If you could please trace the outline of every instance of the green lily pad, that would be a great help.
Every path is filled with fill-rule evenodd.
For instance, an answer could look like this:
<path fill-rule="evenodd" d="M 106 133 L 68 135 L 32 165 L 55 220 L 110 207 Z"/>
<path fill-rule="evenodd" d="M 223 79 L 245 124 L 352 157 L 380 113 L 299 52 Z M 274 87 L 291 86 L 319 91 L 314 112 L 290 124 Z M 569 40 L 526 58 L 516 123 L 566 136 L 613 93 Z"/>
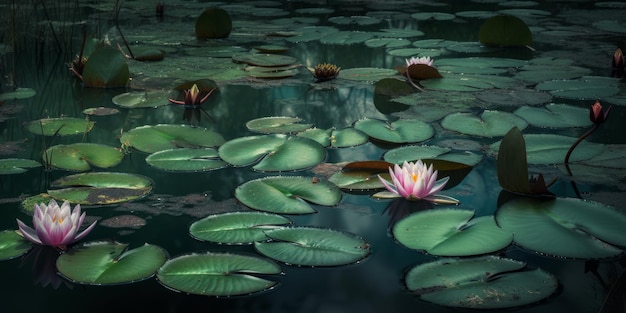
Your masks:
<path fill-rule="evenodd" d="M 251 131 L 259 133 L 267 134 L 280 133 L 296 133 L 311 128 L 313 124 L 306 124 L 300 123 L 304 120 L 296 117 L 288 117 L 280 116 L 278 117 L 270 117 L 258 118 L 250 121 L 246 123 L 246 127 Z"/>
<path fill-rule="evenodd" d="M 477 98 L 483 101 L 499 105 L 513 106 L 532 105 L 540 105 L 548 103 L 552 99 L 552 95 L 550 93 L 528 89 L 489 89 L 476 94 Z"/>
<path fill-rule="evenodd" d="M 89 171 L 93 166 L 101 168 L 110 168 L 120 163 L 124 157 L 124 153 L 118 148 L 100 144 L 90 143 L 76 143 L 68 145 L 56 145 L 49 148 L 44 152 L 43 158 L 47 165 L 55 168 L 74 171 Z"/>
<path fill-rule="evenodd" d="M 551 134 L 528 134 L 523 136 L 526 144 L 527 158 L 528 164 L 556 164 L 563 163 L 566 153 L 577 138 Z M 604 145 L 587 141 L 582 141 L 573 152 L 570 158 L 570 162 L 574 162 L 589 159 L 602 153 L 606 148 Z M 500 145 L 500 141 L 490 144 L 488 152 L 492 155 L 497 155 Z"/>
<path fill-rule="evenodd" d="M 245 295 L 270 289 L 278 283 L 262 277 L 269 275 L 281 274 L 282 269 L 275 262 L 257 257 L 223 253 L 206 253 L 202 254 L 192 254 L 180 256 L 169 260 L 158 270 L 157 277 L 160 283 L 171 289 L 191 294 L 214 296 L 229 296 Z"/>
<path fill-rule="evenodd" d="M 218 151 L 219 156 L 225 161 L 235 166 L 245 166 L 255 163 L 258 163 L 251 168 L 258 171 L 290 171 L 299 170 L 315 166 L 323 161 L 326 155 L 326 150 L 318 143 L 310 139 L 299 137 L 289 136 L 282 134 L 272 134 L 268 135 L 252 136 L 238 138 L 228 141 L 221 146 Z"/>
<path fill-rule="evenodd" d="M 186 49 L 185 53 L 192 56 L 204 57 L 219 58 L 231 58 L 237 54 L 241 54 L 249 50 L 245 48 L 240 46 L 232 46 L 220 46 L 198 47 L 194 47 L 191 49 Z"/>
<path fill-rule="evenodd" d="M 620 92 L 619 85 L 619 79 L 610 77 L 590 76 L 584 76 L 579 78 L 567 80 L 556 80 L 541 82 L 534 87 L 538 90 L 547 91 L 554 96 L 570 99 L 583 100 L 594 100 L 608 97 L 616 95 Z"/>
<path fill-rule="evenodd" d="M 343 79 L 359 81 L 366 81 L 375 82 L 380 80 L 384 78 L 388 78 L 393 76 L 398 73 L 393 69 L 381 68 L 351 68 L 347 69 L 341 69 L 341 78 Z"/>
<path fill-rule="evenodd" d="M 380 23 L 382 19 L 366 16 L 334 16 L 330 18 L 329 17 L 328 21 L 336 24 L 343 25 L 362 25 L 360 26 L 369 25 L 374 25 Z"/>
<path fill-rule="evenodd" d="M 30 88 L 18 88 L 15 90 L 10 92 L 6 92 L 0 93 L 0 101 L 10 100 L 15 99 L 25 99 L 30 98 L 36 95 L 36 91 L 34 89 Z"/>
<path fill-rule="evenodd" d="M 365 40 L 365 44 L 367 47 L 374 48 L 379 48 L 383 47 L 388 48 L 396 48 L 411 45 L 411 41 L 408 40 L 403 38 L 374 38 L 366 41 Z"/>
<path fill-rule="evenodd" d="M 626 214 L 621 210 L 595 202 L 572 198 L 558 198 L 550 200 L 521 197 L 504 204 L 497 210 L 496 217 L 498 224 L 504 229 L 514 233 L 514 242 L 527 249 L 543 254 L 561 257 L 583 259 L 597 259 L 616 256 L 623 253 L 622 248 L 626 247 L 626 233 L 622 230 L 626 222 Z"/>
<path fill-rule="evenodd" d="M 245 53 L 241 54 L 237 54 L 232 56 L 233 61 L 239 63 L 244 63 L 249 65 L 258 66 L 272 67 L 279 66 L 286 66 L 291 65 L 297 63 L 297 59 L 291 56 L 284 55 L 270 54 L 256 54 Z"/>
<path fill-rule="evenodd" d="M 453 74 L 451 73 L 442 78 L 425 80 L 420 82 L 426 89 L 444 91 L 478 91 L 495 88 L 510 88 L 520 84 L 517 80 L 509 77 L 493 75 L 475 75 Z"/>
<path fill-rule="evenodd" d="M 15 174 L 20 174 L 26 172 L 30 168 L 34 168 L 42 166 L 39 162 L 32 160 L 28 159 L 10 158 L 5 159 L 0 159 L 0 175 Z"/>
<path fill-rule="evenodd" d="M 272 241 L 266 242 L 255 242 L 255 247 L 257 251 L 266 256 L 284 263 L 303 266 L 335 266 L 351 264 L 359 261 L 368 256 L 370 251 L 368 242 L 352 234 L 329 229 L 324 229 L 308 227 L 292 227 L 267 231 L 266 235 L 272 239 Z"/>
<path fill-rule="evenodd" d="M 530 46 L 532 43 L 532 33 L 524 21 L 517 17 L 510 15 L 497 15 L 486 20 L 480 28 L 479 33 L 479 41 L 483 44 L 489 46 L 503 46 L 507 47 L 514 46 Z"/>
<path fill-rule="evenodd" d="M 158 61 L 163 60 L 166 54 L 166 51 L 158 47 L 154 46 L 148 46 L 132 45 L 131 47 L 132 51 L 134 60 L 141 61 Z"/>
<path fill-rule="evenodd" d="M 69 251 L 60 255 L 56 263 L 57 268 L 60 274 L 74 283 L 89 285 L 112 285 L 136 282 L 152 277 L 168 258 L 167 252 L 158 246 L 147 244 L 134 249 L 128 250 L 128 244 L 113 242 L 89 242 L 74 247 Z"/>
<path fill-rule="evenodd" d="M 113 103 L 122 107 L 129 108 L 154 108 L 165 105 L 169 104 L 168 98 L 170 95 L 170 91 L 135 91 L 119 94 L 112 98 Z"/>
<path fill-rule="evenodd" d="M 430 124 L 417 120 L 405 119 L 401 119 L 391 123 L 375 119 L 364 119 L 355 121 L 354 128 L 362 131 L 374 139 L 384 142 L 401 144 L 402 143 L 414 143 L 424 141 L 431 138 L 434 134 L 434 129 Z"/>
<path fill-rule="evenodd" d="M 263 241 L 269 239 L 265 234 L 265 231 L 285 227 L 285 225 L 291 224 L 290 220 L 280 215 L 260 212 L 229 212 L 226 213 L 210 215 L 191 224 L 189 231 L 191 236 L 196 239 L 224 244 L 250 244 L 256 241 Z"/>
<path fill-rule="evenodd" d="M 137 127 L 122 134 L 120 141 L 124 147 L 133 147 L 141 152 L 151 153 L 174 148 L 197 148 L 201 147 L 208 148 L 216 147 L 225 142 L 221 135 L 206 128 L 194 127 L 183 125 L 160 124 L 152 126 L 150 125 Z"/>
<path fill-rule="evenodd" d="M 276 79 L 292 77 L 300 73 L 297 66 L 292 65 L 288 66 L 269 67 L 255 66 L 249 66 L 244 69 L 248 72 L 249 76 L 257 78 L 272 79 Z"/>
<path fill-rule="evenodd" d="M 471 113 L 453 113 L 447 116 L 442 120 L 441 124 L 444 128 L 465 134 L 484 137 L 498 137 L 503 136 L 513 127 L 517 127 L 522 130 L 526 128 L 528 124 L 524 119 L 512 113 L 492 110 L 486 110 L 478 117 Z"/>
<path fill-rule="evenodd" d="M 525 119 L 530 124 L 537 127 L 554 128 L 585 127 L 593 124 L 589 119 L 589 110 L 584 108 L 577 107 L 564 104 L 549 104 L 541 108 L 526 106 L 521 107 L 514 111 L 515 114 Z"/>
<path fill-rule="evenodd" d="M 146 157 L 146 162 L 150 165 L 163 170 L 181 172 L 188 172 L 207 171 L 222 168 L 228 166 L 228 164 L 220 159 L 216 149 L 210 148 L 201 148 L 197 149 L 189 148 L 177 148 L 175 149 L 164 150 L 153 153 Z"/>
<path fill-rule="evenodd" d="M 25 126 L 28 131 L 34 134 L 48 136 L 54 136 L 79 135 L 83 135 L 91 131 L 95 124 L 96 123 L 86 119 L 67 117 L 62 117 L 60 118 L 46 118 L 25 123 Z"/>
<path fill-rule="evenodd" d="M 365 42 L 373 37 L 373 34 L 369 32 L 357 31 L 338 31 L 336 32 L 328 33 L 323 36 L 319 41 L 324 44 L 347 45 L 364 43 Z"/>
<path fill-rule="evenodd" d="M 297 136 L 311 139 L 319 143 L 324 147 L 337 148 L 354 147 L 365 143 L 370 139 L 363 131 L 348 127 L 349 128 L 337 129 L 333 128 L 324 130 L 315 128 L 305 130 L 297 135 Z"/>
<path fill-rule="evenodd" d="M 153 184 L 151 180 L 141 175 L 125 173 L 105 172 L 88 172 L 66 176 L 51 182 L 48 194 L 53 198 L 59 201 L 68 201 L 74 204 L 86 204 L 97 205 L 118 203 L 137 199 L 145 196 L 153 189 Z"/>
<path fill-rule="evenodd" d="M 96 49 L 89 57 L 85 65 L 82 73 L 83 83 L 86 87 L 105 87 L 109 88 L 124 87 L 128 84 L 130 76 L 128 66 L 125 57 L 121 54 L 119 50 L 109 46 L 105 46 Z"/>
<path fill-rule="evenodd" d="M 442 21 L 446 21 L 455 19 L 457 17 L 453 14 L 441 12 L 418 12 L 420 13 L 415 13 L 411 14 L 411 17 L 419 21 L 433 20 Z"/>
<path fill-rule="evenodd" d="M 38 205 L 42 203 L 49 203 L 49 202 L 52 198 L 49 194 L 45 193 L 42 193 L 35 195 L 25 198 L 21 203 L 21 210 L 30 215 L 33 215 L 34 209 L 34 205 L 36 204 Z"/>
<path fill-rule="evenodd" d="M 379 175 L 384 178 L 390 180 L 389 171 L 389 167 L 394 165 L 392 163 L 381 161 L 360 161 L 345 164 L 341 172 L 336 172 L 329 177 L 329 181 L 333 183 L 343 190 L 354 191 L 364 191 L 384 188 L 384 186 L 378 177 Z"/>
<path fill-rule="evenodd" d="M 510 245 L 513 239 L 512 232 L 504 230 L 497 226 L 493 216 L 483 216 L 474 218 L 474 211 L 454 209 L 439 209 L 423 211 L 409 215 L 396 223 L 393 227 L 392 232 L 397 241 L 410 249 L 423 250 L 433 255 L 442 256 L 467 256 L 491 253 L 505 248 Z"/>
<path fill-rule="evenodd" d="M 12 259 L 20 256 L 28 252 L 32 248 L 32 244 L 22 236 L 17 233 L 17 231 L 11 230 L 0 231 L 0 261 Z"/>
<path fill-rule="evenodd" d="M 235 197 L 245 205 L 253 209 L 268 212 L 283 214 L 304 214 L 316 212 L 308 202 L 326 206 L 334 206 L 341 200 L 341 191 L 331 182 L 312 177 L 280 176 L 274 176 L 257 179 L 244 183 L 236 188 L 235 193 Z"/>
<path fill-rule="evenodd" d="M 527 268 L 525 262 L 493 256 L 486 256 L 474 258 L 458 259 L 446 258 L 418 265 L 409 270 L 404 278 L 407 288 L 416 294 L 423 300 L 445 306 L 452 307 L 475 309 L 504 309 L 527 305 L 549 297 L 557 290 L 558 282 L 554 276 L 540 269 Z"/>
<path fill-rule="evenodd" d="M 425 146 L 412 145 L 408 146 L 404 146 L 392 149 L 388 151 L 383 155 L 383 159 L 388 162 L 396 164 L 401 164 L 405 161 L 414 161 L 429 158 L 435 158 L 443 154 L 445 154 L 451 151 L 451 149 L 442 147 L 434 146 Z"/>

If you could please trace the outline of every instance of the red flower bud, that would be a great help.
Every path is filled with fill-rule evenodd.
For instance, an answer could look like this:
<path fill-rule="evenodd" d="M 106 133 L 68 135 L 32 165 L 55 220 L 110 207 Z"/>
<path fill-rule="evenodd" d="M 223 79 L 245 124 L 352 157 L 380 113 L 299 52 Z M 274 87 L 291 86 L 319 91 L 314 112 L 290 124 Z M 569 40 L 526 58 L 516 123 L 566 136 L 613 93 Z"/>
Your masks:
<path fill-rule="evenodd" d="M 598 124 L 605 122 L 608 117 L 609 112 L 611 108 L 610 106 L 606 111 L 604 111 L 602 106 L 598 100 L 597 99 L 593 106 L 591 106 L 590 111 L 590 119 L 593 123 Z"/>

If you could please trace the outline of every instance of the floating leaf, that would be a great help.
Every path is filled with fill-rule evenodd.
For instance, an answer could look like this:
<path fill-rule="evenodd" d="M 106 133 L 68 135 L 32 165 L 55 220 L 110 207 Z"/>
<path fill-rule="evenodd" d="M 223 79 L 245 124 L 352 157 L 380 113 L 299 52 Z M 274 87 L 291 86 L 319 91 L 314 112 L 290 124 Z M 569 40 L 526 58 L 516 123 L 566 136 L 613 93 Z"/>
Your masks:
<path fill-rule="evenodd" d="M 449 148 L 434 146 L 425 146 L 411 145 L 409 146 L 404 146 L 392 149 L 388 151 L 384 154 L 383 159 L 388 162 L 396 164 L 402 164 L 405 160 L 410 162 L 423 159 L 430 158 L 435 158 L 443 154 L 450 152 L 452 150 Z"/>
<path fill-rule="evenodd" d="M 0 232 L 0 261 L 12 259 L 20 256 L 28 252 L 32 248 L 32 244 L 22 236 L 17 233 L 19 232 L 12 230 L 5 230 Z"/>
<path fill-rule="evenodd" d="M 341 69 L 341 78 L 344 79 L 360 81 L 368 81 L 375 82 L 380 80 L 386 78 L 396 75 L 397 73 L 394 69 L 378 68 L 352 68 L 348 69 Z"/>
<path fill-rule="evenodd" d="M 506 248 L 512 241 L 513 237 L 511 233 L 498 227 L 493 216 L 483 216 L 474 218 L 474 211 L 454 209 L 439 209 L 423 211 L 409 215 L 396 223 L 393 227 L 392 232 L 395 238 L 403 245 L 411 249 L 424 250 L 431 254 L 439 256 L 467 256 L 491 253 Z"/>
<path fill-rule="evenodd" d="M 151 153 L 174 148 L 192 148 L 205 147 L 207 148 L 216 147 L 224 143 L 223 137 L 219 134 L 205 128 L 187 126 L 185 125 L 178 125 L 160 124 L 152 126 L 150 125 L 137 127 L 122 134 L 120 141 L 124 146 L 133 147 L 141 152 Z"/>
<path fill-rule="evenodd" d="M 326 44 L 346 45 L 363 43 L 374 36 L 372 33 L 359 31 L 338 31 L 336 32 L 328 33 L 323 36 L 320 40 L 321 43 Z"/>
<path fill-rule="evenodd" d="M 401 119 L 391 123 L 375 119 L 363 119 L 355 122 L 354 128 L 362 131 L 371 137 L 382 142 L 397 143 L 412 143 L 424 141 L 431 138 L 434 134 L 434 130 L 430 124 L 417 120 L 405 119 Z"/>
<path fill-rule="evenodd" d="M 75 283 L 90 285 L 111 285 L 129 283 L 144 280 L 153 276 L 160 266 L 164 264 L 168 257 L 166 251 L 155 245 L 146 244 L 135 249 L 127 250 L 128 244 L 113 242 L 91 242 L 75 246 L 69 251 L 60 255 L 56 262 L 57 268 L 61 275 Z"/>
<path fill-rule="evenodd" d="M 556 164 L 563 163 L 566 153 L 577 138 L 551 134 L 526 134 L 524 138 L 526 145 L 527 162 L 530 164 Z M 587 141 L 583 141 L 577 147 L 571 155 L 570 162 L 574 162 L 589 159 L 602 153 L 606 148 L 604 145 Z M 499 149 L 500 140 L 489 146 L 489 154 L 496 155 Z"/>
<path fill-rule="evenodd" d="M 135 91 L 119 94 L 112 98 L 113 103 L 122 107 L 129 108 L 154 108 L 165 105 L 169 104 L 168 98 L 170 93 L 166 91 Z"/>
<path fill-rule="evenodd" d="M 312 177 L 278 176 L 273 176 L 249 181 L 237 187 L 235 191 L 235 197 L 244 204 L 251 208 L 262 211 L 283 214 L 304 214 L 316 212 L 308 202 L 314 203 L 319 205 L 332 206 L 336 205 L 341 199 L 341 192 L 335 185 L 328 181 Z"/>
<path fill-rule="evenodd" d="M 420 13 L 415 13 L 411 14 L 411 17 L 419 21 L 433 20 L 442 21 L 452 20 L 455 19 L 455 15 L 453 14 L 441 12 L 418 12 Z"/>
<path fill-rule="evenodd" d="M 250 121 L 246 123 L 246 127 L 251 131 L 259 133 L 269 134 L 278 133 L 294 133 L 298 132 L 303 131 L 312 127 L 312 124 L 306 124 L 300 123 L 304 120 L 296 117 L 280 117 L 270 117 L 258 118 Z"/>
<path fill-rule="evenodd" d="M 177 148 L 175 149 L 163 150 L 154 153 L 146 157 L 146 162 L 150 165 L 163 170 L 170 171 L 184 172 L 189 171 L 207 171 L 226 167 L 228 164 L 220 159 L 216 149 L 210 148 L 198 148 L 194 149 L 190 148 Z"/>
<path fill-rule="evenodd" d="M 195 33 L 197 38 L 206 39 L 210 39 L 227 38 L 232 30 L 232 21 L 228 12 L 222 8 L 214 7 L 210 7 L 203 11 L 196 20 L 195 27 Z"/>
<path fill-rule="evenodd" d="M 524 21 L 517 17 L 510 15 L 498 15 L 490 18 L 484 22 L 479 31 L 479 41 L 483 44 L 489 46 L 503 46 L 507 47 L 512 46 L 530 46 L 532 43 L 532 34 Z"/>
<path fill-rule="evenodd" d="M 0 159 L 0 175 L 15 174 L 20 174 L 26 172 L 30 168 L 40 167 L 42 165 L 38 162 L 33 160 L 28 159 L 10 158 L 5 159 Z"/>
<path fill-rule="evenodd" d="M 552 95 L 546 92 L 527 89 L 500 89 L 492 90 L 490 89 L 476 94 L 476 97 L 481 100 L 487 102 L 502 105 L 512 106 L 533 105 L 539 105 L 547 103 L 552 99 Z"/>
<path fill-rule="evenodd" d="M 68 145 L 56 145 L 49 148 L 44 152 L 44 160 L 48 166 L 60 169 L 76 171 L 89 171 L 93 166 L 103 168 L 110 168 L 120 163 L 124 157 L 124 153 L 118 148 L 100 144 L 90 143 L 76 143 Z"/>
<path fill-rule="evenodd" d="M 264 231 L 283 227 L 291 223 L 290 220 L 280 215 L 260 212 L 229 212 L 226 213 L 210 215 L 191 224 L 189 231 L 191 236 L 199 240 L 214 242 L 225 244 L 250 244 L 256 241 L 263 241 L 268 239 Z"/>
<path fill-rule="evenodd" d="M 251 136 L 238 138 L 228 141 L 219 148 L 218 152 L 220 157 L 225 161 L 235 166 L 246 166 L 258 162 L 252 168 L 259 171 L 288 171 L 299 170 L 315 166 L 323 161 L 326 155 L 326 150 L 318 143 L 310 139 L 279 134 L 273 134 L 269 135 Z"/>
<path fill-rule="evenodd" d="M 255 54 L 245 53 L 243 54 L 237 54 L 232 57 L 233 61 L 240 63 L 244 63 L 255 66 L 275 67 L 276 66 L 286 66 L 291 65 L 296 63 L 298 61 L 294 57 L 285 55 L 269 54 Z"/>
<path fill-rule="evenodd" d="M 60 118 L 48 118 L 32 121 L 25 124 L 26 129 L 30 132 L 38 135 L 51 136 L 80 135 L 86 134 L 91 131 L 95 123 L 86 119 L 66 117 Z"/>
<path fill-rule="evenodd" d="M 515 79 L 509 77 L 492 75 L 474 75 L 452 74 L 447 74 L 444 78 L 420 81 L 420 83 L 427 89 L 446 91 L 477 91 L 494 88 L 509 88 L 517 86 L 520 82 Z"/>
<path fill-rule="evenodd" d="M 537 127 L 554 128 L 583 127 L 592 125 L 592 123 L 589 119 L 589 110 L 585 108 L 581 108 L 563 104 L 550 104 L 540 108 L 527 106 L 521 107 L 514 111 L 514 114 L 522 117 L 532 125 Z"/>
<path fill-rule="evenodd" d="M 418 265 L 408 271 L 405 278 L 405 282 L 408 289 L 415 293 L 423 300 L 445 306 L 475 309 L 503 309 L 526 305 L 545 299 L 556 291 L 558 282 L 554 276 L 540 269 L 527 268 L 525 263 L 515 260 L 502 258 L 495 256 L 487 256 L 478 258 L 454 259 L 448 258 Z"/>
<path fill-rule="evenodd" d="M 514 233 L 514 241 L 520 246 L 539 253 L 562 257 L 582 259 L 596 259 L 616 256 L 624 253 L 620 248 L 626 247 L 626 233 L 622 230 L 626 222 L 626 214 L 621 210 L 598 203 L 572 198 L 558 198 L 549 200 L 521 197 L 505 203 L 496 211 L 496 218 L 499 225 L 504 229 Z"/>
<path fill-rule="evenodd" d="M 36 95 L 36 91 L 34 89 L 30 88 L 18 88 L 13 91 L 0 93 L 0 101 L 10 100 L 15 99 L 25 99 L 30 98 Z"/>
<path fill-rule="evenodd" d="M 49 189 L 48 194 L 53 198 L 59 201 L 68 201 L 75 204 L 87 204 L 96 205 L 118 203 L 132 200 L 140 198 L 148 194 L 152 189 L 152 181 L 141 175 L 125 173 L 105 172 L 90 172 L 66 176 L 56 180 L 51 183 L 50 188 L 61 188 L 59 189 Z"/>
<path fill-rule="evenodd" d="M 335 148 L 354 147 L 366 143 L 370 138 L 362 131 L 352 128 L 334 129 L 334 128 L 325 130 L 323 129 L 312 128 L 298 134 L 297 136 L 311 139 L 319 143 L 325 147 Z"/>
<path fill-rule="evenodd" d="M 538 90 L 547 91 L 554 96 L 570 99 L 585 100 L 594 100 L 613 96 L 619 93 L 619 79 L 610 77 L 590 76 L 584 76 L 580 78 L 568 80 L 556 80 L 541 82 L 534 87 Z"/>
<path fill-rule="evenodd" d="M 267 231 L 266 235 L 272 239 L 272 241 L 266 242 L 255 242 L 255 247 L 257 251 L 266 256 L 279 261 L 289 264 L 305 266 L 334 266 L 345 265 L 357 262 L 369 255 L 369 244 L 363 239 L 348 233 L 327 229 L 323 229 L 308 227 L 294 227 L 290 228 L 284 228 Z"/>
<path fill-rule="evenodd" d="M 365 40 L 365 44 L 367 47 L 374 48 L 378 48 L 382 47 L 389 48 L 394 48 L 407 46 L 411 44 L 409 40 L 401 38 L 374 38 L 366 41 Z"/>
<path fill-rule="evenodd" d="M 206 253 L 204 254 L 192 254 L 180 256 L 169 260 L 158 270 L 157 277 L 160 283 L 171 289 L 191 294 L 215 296 L 230 296 L 245 295 L 270 289 L 278 283 L 259 276 L 281 274 L 281 267 L 272 261 L 256 257 L 223 253 Z"/>
<path fill-rule="evenodd" d="M 85 65 L 82 73 L 83 83 L 86 87 L 105 87 L 109 88 L 124 87 L 128 84 L 130 76 L 129 73 L 129 69 L 124 56 L 116 49 L 109 46 L 105 46 L 96 49 L 89 57 Z"/>
<path fill-rule="evenodd" d="M 159 61 L 164 59 L 166 51 L 158 47 L 152 46 L 146 46 L 132 45 L 131 47 L 132 51 L 134 60 L 141 61 Z"/>
<path fill-rule="evenodd" d="M 486 137 L 496 137 L 503 136 L 513 127 L 517 127 L 520 129 L 525 129 L 528 125 L 526 121 L 518 116 L 508 112 L 490 110 L 486 110 L 478 117 L 471 113 L 453 113 L 447 116 L 442 120 L 441 124 L 444 128 L 465 134 Z"/>

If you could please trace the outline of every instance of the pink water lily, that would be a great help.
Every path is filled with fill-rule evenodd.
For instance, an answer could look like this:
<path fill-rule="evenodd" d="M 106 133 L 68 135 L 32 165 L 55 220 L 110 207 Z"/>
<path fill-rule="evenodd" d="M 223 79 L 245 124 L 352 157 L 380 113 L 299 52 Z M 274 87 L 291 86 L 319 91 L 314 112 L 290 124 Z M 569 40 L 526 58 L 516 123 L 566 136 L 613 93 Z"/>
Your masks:
<path fill-rule="evenodd" d="M 184 97 L 183 101 L 176 100 L 169 98 L 168 99 L 171 103 L 183 105 L 187 105 L 198 106 L 208 99 L 208 98 L 212 93 L 215 89 L 211 89 L 204 97 L 200 98 L 200 91 L 197 85 L 195 84 L 188 90 L 184 90 Z"/>
<path fill-rule="evenodd" d="M 430 66 L 432 66 L 434 62 L 434 60 L 427 56 L 423 57 L 412 57 L 409 59 L 405 59 L 406 61 L 406 66 L 408 67 L 411 65 L 420 64 L 424 64 Z"/>
<path fill-rule="evenodd" d="M 420 160 L 416 162 L 404 162 L 402 166 L 396 164 L 393 168 L 389 167 L 389 171 L 392 182 L 387 181 L 379 175 L 378 177 L 388 191 L 397 196 L 403 197 L 408 200 L 423 200 L 440 203 L 456 204 L 459 200 L 444 196 L 434 195 L 443 189 L 450 178 L 447 177 L 437 180 L 438 171 L 434 170 L 432 164 L 429 167 Z"/>
<path fill-rule="evenodd" d="M 602 106 L 598 100 L 596 100 L 594 104 L 591 106 L 590 111 L 590 120 L 595 124 L 600 124 L 604 122 L 608 117 L 609 112 L 611 108 L 610 106 L 607 110 L 604 110 Z"/>
<path fill-rule="evenodd" d="M 17 219 L 18 226 L 20 231 L 25 238 L 34 243 L 44 245 L 55 247 L 65 250 L 66 246 L 83 238 L 96 226 L 96 221 L 81 232 L 77 233 L 85 217 L 85 213 L 81 213 L 80 204 L 76 205 L 73 211 L 70 211 L 71 207 L 68 201 L 65 201 L 60 207 L 55 200 L 51 200 L 48 205 L 42 203 L 39 205 L 35 204 L 33 219 L 33 223 L 34 229 L 24 224 L 21 220 Z"/>

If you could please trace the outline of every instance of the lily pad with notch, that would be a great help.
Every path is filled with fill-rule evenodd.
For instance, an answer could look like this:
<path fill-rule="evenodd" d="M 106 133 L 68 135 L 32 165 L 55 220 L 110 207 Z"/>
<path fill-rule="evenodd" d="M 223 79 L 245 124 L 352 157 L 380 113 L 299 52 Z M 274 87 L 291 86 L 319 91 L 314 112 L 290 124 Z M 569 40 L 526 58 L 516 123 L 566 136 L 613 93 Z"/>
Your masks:
<path fill-rule="evenodd" d="M 293 176 L 270 176 L 245 182 L 236 188 L 235 193 L 235 197 L 245 205 L 253 209 L 266 212 L 285 214 L 301 214 L 316 213 L 315 209 L 311 207 L 310 203 L 327 206 L 335 206 L 341 199 L 341 192 L 338 187 L 329 181 L 313 177 Z"/>
<path fill-rule="evenodd" d="M 0 159 L 0 175 L 15 174 L 20 174 L 29 170 L 27 169 L 41 167 L 40 163 L 36 161 L 28 159 L 12 158 L 8 158 L 6 159 Z"/>
<path fill-rule="evenodd" d="M 370 252 L 369 243 L 363 239 L 352 234 L 335 230 L 310 227 L 290 227 L 266 231 L 266 235 L 273 240 L 265 242 L 255 242 L 255 248 L 260 253 L 275 260 L 289 264 L 303 266 L 335 266 L 346 265 L 358 262 L 368 256 Z"/>
<path fill-rule="evenodd" d="M 383 142 L 396 144 L 421 142 L 431 138 L 434 134 L 434 128 L 429 124 L 419 120 L 405 119 L 401 119 L 390 123 L 388 122 L 376 119 L 367 118 L 359 120 L 354 123 L 354 128 L 362 131 L 372 138 Z"/>
<path fill-rule="evenodd" d="M 191 172 L 206 171 L 218 169 L 228 166 L 228 163 L 220 159 L 216 149 L 212 148 L 177 148 L 173 149 L 164 150 L 153 153 L 146 157 L 146 162 L 150 165 L 163 170 L 178 172 Z"/>
<path fill-rule="evenodd" d="M 96 123 L 87 119 L 67 117 L 62 117 L 60 118 L 46 118 L 25 123 L 25 126 L 28 131 L 34 134 L 47 136 L 83 135 L 90 132 Z"/>
<path fill-rule="evenodd" d="M 67 252 L 60 255 L 56 262 L 57 269 L 62 276 L 75 283 L 89 285 L 113 285 L 131 283 L 144 280 L 152 277 L 168 258 L 167 252 L 160 247 L 146 243 L 143 246 L 128 250 L 128 244 L 101 241 L 84 243 L 74 247 Z"/>
<path fill-rule="evenodd" d="M 144 197 L 153 189 L 153 182 L 146 177 L 137 174 L 108 172 L 88 172 L 86 173 L 76 174 L 63 177 L 52 182 L 47 194 L 58 201 L 69 201 L 70 203 L 88 205 L 100 205 L 117 203 L 129 201 Z"/>
<path fill-rule="evenodd" d="M 300 123 L 304 121 L 300 118 L 294 117 L 280 116 L 275 117 L 266 117 L 254 119 L 246 123 L 246 127 L 251 131 L 264 134 L 285 133 L 295 133 L 303 131 L 308 129 L 312 127 L 312 124 Z"/>
<path fill-rule="evenodd" d="M 514 111 L 513 113 L 525 119 L 530 124 L 537 127 L 552 128 L 587 127 L 593 123 L 589 120 L 589 110 L 587 109 L 564 104 L 556 104 L 552 103 L 542 107 L 523 106 Z"/>
<path fill-rule="evenodd" d="M 329 180 L 343 190 L 352 191 L 357 191 L 361 192 L 366 191 L 384 188 L 384 186 L 378 177 L 379 175 L 384 178 L 390 180 L 389 169 L 394 164 L 383 161 L 358 161 L 345 164 L 341 171 L 333 174 L 329 178 Z"/>
<path fill-rule="evenodd" d="M 291 221 L 282 215 L 260 212 L 245 212 L 230 212 L 218 214 L 213 214 L 192 223 L 189 229 L 190 235 L 195 239 L 223 244 L 251 244 L 256 241 L 262 241 L 270 239 L 265 235 L 265 231 L 284 227 L 292 223 Z"/>
<path fill-rule="evenodd" d="M 191 294 L 209 296 L 226 297 L 246 295 L 271 289 L 277 285 L 276 281 L 264 278 L 269 275 L 277 275 L 282 273 L 281 267 L 273 261 L 253 256 L 225 253 L 204 253 L 202 254 L 187 254 L 169 260 L 157 271 L 157 277 L 160 283 L 171 289 Z"/>
<path fill-rule="evenodd" d="M 499 137 L 503 136 L 513 127 L 517 127 L 522 130 L 526 128 L 528 124 L 524 119 L 512 113 L 492 110 L 485 110 L 479 117 L 471 113 L 460 112 L 451 114 L 447 116 L 441 121 L 441 125 L 446 129 L 469 135 L 484 137 Z"/>
<path fill-rule="evenodd" d="M 339 148 L 352 147 L 364 144 L 369 140 L 369 137 L 363 132 L 348 126 L 347 128 L 337 129 L 334 128 L 326 129 L 311 128 L 297 134 L 297 136 L 311 139 L 321 144 L 322 146 L 332 148 Z"/>
<path fill-rule="evenodd" d="M 126 146 L 133 147 L 138 150 L 147 153 L 151 153 L 174 148 L 214 148 L 224 143 L 223 137 L 219 134 L 206 128 L 194 127 L 183 125 L 158 124 L 160 125 L 149 125 L 137 127 L 123 133 L 119 141 Z"/>
<path fill-rule="evenodd" d="M 93 168 L 91 167 L 108 168 L 118 165 L 124 157 L 124 153 L 118 148 L 102 144 L 88 143 L 75 143 L 67 145 L 56 145 L 49 148 L 44 152 L 43 159 L 47 165 L 59 169 L 74 171 L 87 171 Z"/>

